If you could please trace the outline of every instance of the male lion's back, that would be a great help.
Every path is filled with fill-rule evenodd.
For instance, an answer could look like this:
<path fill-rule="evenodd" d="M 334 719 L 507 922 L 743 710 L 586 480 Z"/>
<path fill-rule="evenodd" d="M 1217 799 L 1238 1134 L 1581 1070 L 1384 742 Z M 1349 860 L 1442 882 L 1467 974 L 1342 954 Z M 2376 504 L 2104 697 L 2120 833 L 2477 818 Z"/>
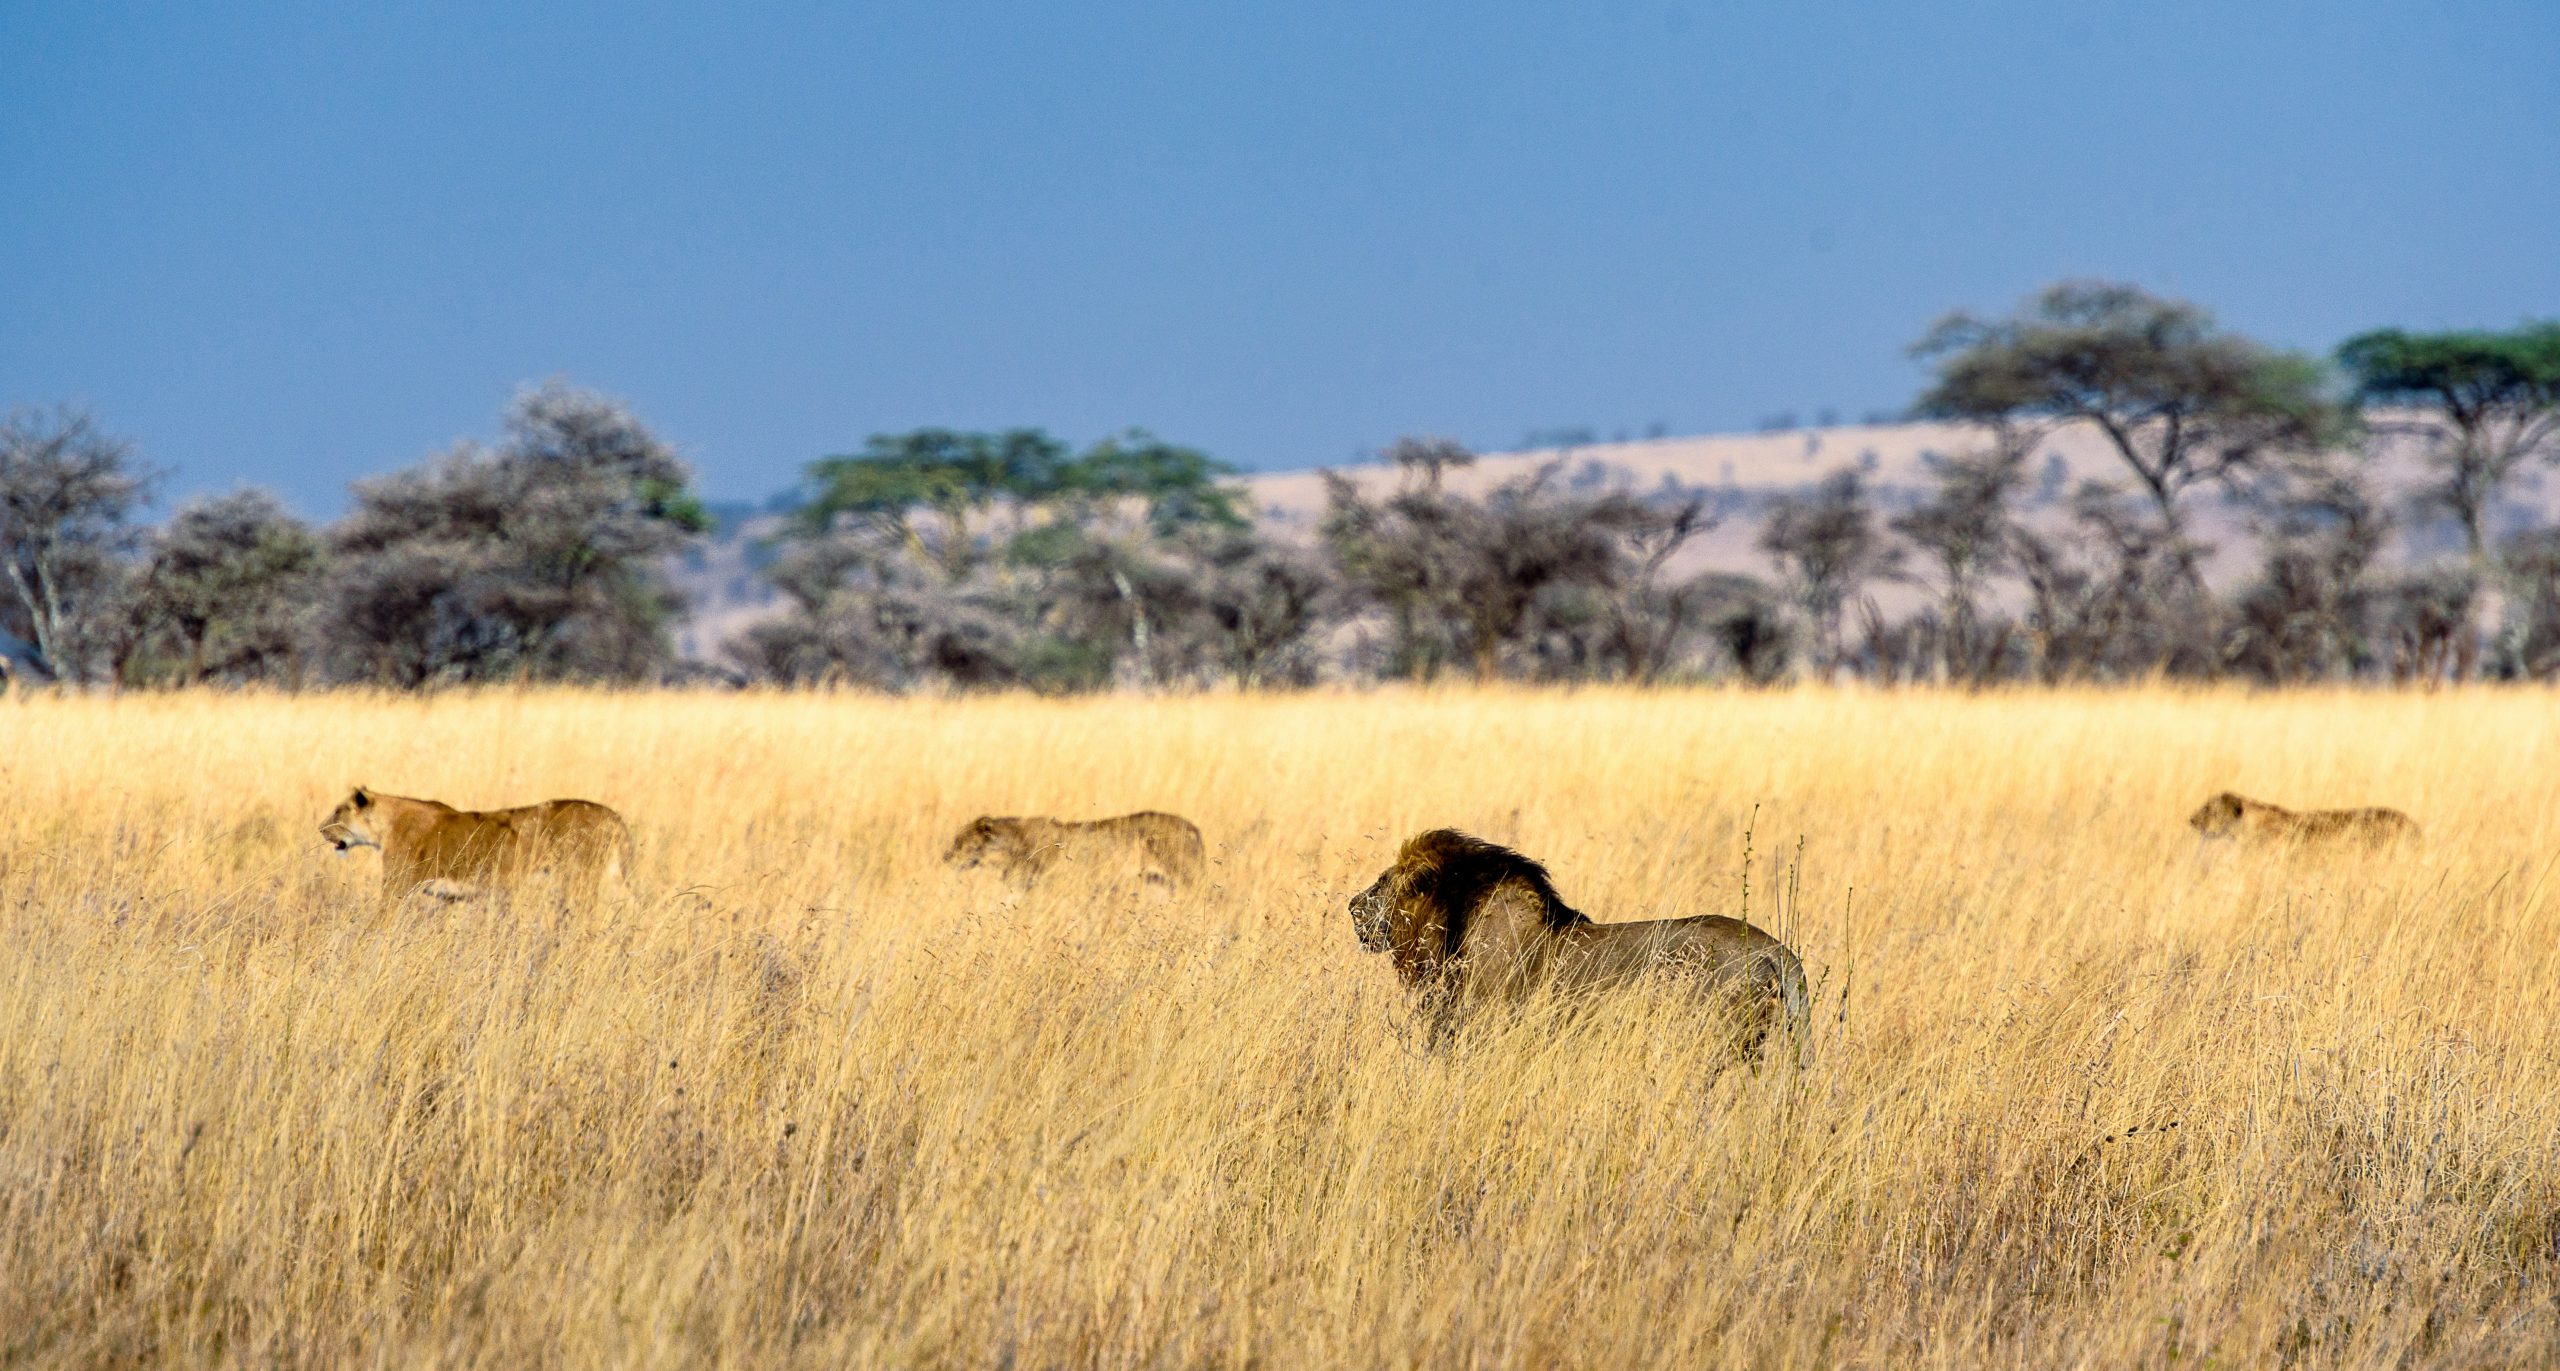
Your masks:
<path fill-rule="evenodd" d="M 1800 1036 L 1810 1025 L 1809 990 L 1800 958 L 1784 942 L 1752 924 L 1724 916 L 1704 915 L 1669 920 L 1578 924 L 1556 932 L 1574 951 L 1564 974 L 1572 981 L 1590 985 L 1611 984 L 1662 972 L 1694 976 L 1713 997 L 1734 1003 L 1746 1037 L 1755 1045 L 1771 1028 L 1783 1025 Z"/>

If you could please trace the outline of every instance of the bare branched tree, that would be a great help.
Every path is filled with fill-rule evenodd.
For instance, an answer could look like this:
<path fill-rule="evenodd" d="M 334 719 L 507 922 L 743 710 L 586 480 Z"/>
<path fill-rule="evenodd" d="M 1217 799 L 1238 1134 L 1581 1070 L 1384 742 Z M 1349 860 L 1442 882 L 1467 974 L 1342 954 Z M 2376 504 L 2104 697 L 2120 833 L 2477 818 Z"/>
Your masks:
<path fill-rule="evenodd" d="M 2144 510 L 2127 508 L 2122 493 L 2099 483 L 2086 483 L 2071 497 L 2069 530 L 2046 533 L 2021 526 L 2015 543 L 2016 567 L 2029 592 L 2026 634 L 2036 676 L 2044 682 L 2125 679 L 2165 668 L 2176 654 L 2175 641 L 2194 632 L 2192 626 L 2174 626 L 2167 608 L 2187 591 L 2170 539 Z"/>
<path fill-rule="evenodd" d="M 2560 679 L 2560 529 L 2545 528 L 2517 534 L 2502 547 L 2503 570 L 2510 586 L 2510 612 L 2515 624 L 2511 660 L 2500 664 L 2520 677 L 2545 681 Z"/>
<path fill-rule="evenodd" d="M 1843 619 L 1851 602 L 1869 582 L 1898 572 L 1900 551 L 1886 537 L 1858 471 L 1850 467 L 1825 478 L 1807 495 L 1782 497 L 1772 507 L 1759 535 L 1760 546 L 1779 564 L 1815 634 L 1816 671 L 1829 680 L 1843 663 Z"/>
<path fill-rule="evenodd" d="M 7 592 L 0 628 L 31 643 L 45 675 L 74 684 L 96 681 L 111 670 L 112 640 L 131 620 L 128 556 L 140 536 L 131 518 L 148 500 L 156 477 L 136 461 L 130 444 L 102 432 L 84 410 L 19 410 L 0 420 L 0 570 Z"/>
<path fill-rule="evenodd" d="M 494 450 L 467 444 L 420 467 L 357 484 L 356 507 L 331 533 L 332 569 L 319 628 L 322 647 L 340 676 L 412 686 L 438 681 L 504 678 L 644 679 L 672 660 L 666 627 L 678 607 L 657 566 L 709 524 L 688 488 L 689 473 L 671 450 L 614 401 L 555 383 L 522 395 L 509 413 L 506 440 Z"/>
<path fill-rule="evenodd" d="M 1676 581 L 1666 572 L 1670 562 L 1688 542 L 1711 531 L 1720 520 L 1708 512 L 1705 495 L 1694 495 L 1652 510 L 1651 521 L 1629 520 L 1622 535 L 1622 563 L 1605 598 L 1603 660 L 1631 681 L 1648 684 L 1660 678 L 1679 660 L 1685 641 L 1704 628 L 1709 612 L 1725 588 L 1721 582 L 1700 576 Z"/>
<path fill-rule="evenodd" d="M 1938 647 L 1939 668 L 1946 678 L 1981 683 L 1997 670 L 2008 639 L 2007 623 L 1984 624 L 1980 602 L 1991 581 L 2015 565 L 2018 537 L 2014 503 L 2025 485 L 2029 448 L 2015 429 L 2002 429 L 2001 440 L 1990 451 L 1949 459 L 1936 468 L 1934 488 L 1925 502 L 1892 520 L 1892 527 L 1921 552 L 1929 564 L 1940 604 L 1931 636 Z"/>
<path fill-rule="evenodd" d="M 1396 673 L 1427 678 L 1451 658 L 1466 660 L 1479 681 L 1499 676 L 1504 652 L 1524 640 L 1540 595 L 1571 585 L 1613 586 L 1631 560 L 1627 541 L 1661 528 L 1662 516 L 1628 493 L 1576 496 L 1559 489 L 1560 463 L 1550 463 L 1475 498 L 1445 490 L 1442 474 L 1473 459 L 1448 440 L 1404 440 L 1388 453 L 1403 474 L 1399 489 L 1373 501 L 1349 479 L 1327 472 L 1328 503 L 1322 532 L 1348 587 L 1391 617 Z"/>
<path fill-rule="evenodd" d="M 2382 659 L 2376 641 L 2380 593 L 2371 575 L 2392 526 L 2361 470 L 2350 458 L 2300 458 L 2274 467 L 2255 495 L 2266 554 L 2256 579 L 2235 595 L 2226 662 L 2276 683 L 2344 678 Z"/>
<path fill-rule="evenodd" d="M 322 546 L 318 535 L 266 491 L 245 490 L 183 504 L 150 538 L 141 579 L 141 608 L 150 630 L 174 638 L 174 684 L 189 685 L 205 679 L 299 681 L 298 636 L 321 568 Z"/>

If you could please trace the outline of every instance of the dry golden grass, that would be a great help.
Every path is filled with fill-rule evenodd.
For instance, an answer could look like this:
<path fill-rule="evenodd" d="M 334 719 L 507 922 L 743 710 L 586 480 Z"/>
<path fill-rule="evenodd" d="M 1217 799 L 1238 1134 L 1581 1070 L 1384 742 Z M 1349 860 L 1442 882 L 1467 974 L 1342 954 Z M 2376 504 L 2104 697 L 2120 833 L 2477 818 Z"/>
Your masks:
<path fill-rule="evenodd" d="M 0 1361 L 297 1365 L 1967 1366 L 2541 1364 L 2560 1354 L 2560 930 L 2550 886 L 2560 775 L 2553 695 L 1592 693 L 1074 701 L 505 693 L 431 699 L 151 697 L 0 704 Z M 1359 953 L 1342 904 L 1416 827 L 1462 825 L 1549 860 L 1568 898 L 1608 919 L 1738 910 L 1755 807 L 1750 913 L 1797 944 L 1819 984 L 1811 1066 L 1723 1071 L 1694 1011 L 1657 997 L 1485 1027 L 1440 1056 L 1422 1051 L 1388 967 Z M 372 858 L 333 858 L 313 825 L 353 782 L 482 807 L 577 795 L 622 808 L 641 838 L 640 881 L 607 905 L 376 909 Z M 950 832 L 977 812 L 1095 814 L 1175 809 L 1209 834 L 1212 887 L 1181 898 L 961 882 L 935 865 Z M 2201 851 L 2181 819 L 2224 786 L 2296 806 L 2396 804 L 2428 826 L 2415 852 L 2334 862 Z"/>

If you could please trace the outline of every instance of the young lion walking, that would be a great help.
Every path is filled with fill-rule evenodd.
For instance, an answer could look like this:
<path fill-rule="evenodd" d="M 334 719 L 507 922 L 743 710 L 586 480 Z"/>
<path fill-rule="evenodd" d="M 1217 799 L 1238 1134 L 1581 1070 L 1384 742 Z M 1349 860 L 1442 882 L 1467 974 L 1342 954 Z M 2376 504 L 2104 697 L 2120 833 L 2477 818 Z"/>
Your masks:
<path fill-rule="evenodd" d="M 579 899 L 593 899 L 605 879 L 628 877 L 635 848 L 626 822 L 610 808 L 584 800 L 564 799 L 496 811 L 462 811 L 441 802 L 379 793 L 360 786 L 332 812 L 319 831 L 342 854 L 358 847 L 375 847 L 382 854 L 383 898 L 396 901 L 416 891 L 455 900 L 539 875 L 551 875 Z"/>
<path fill-rule="evenodd" d="M 1134 878 L 1179 888 L 1195 883 L 1205 868 L 1205 847 L 1198 827 L 1176 815 L 1152 811 L 1087 822 L 1067 822 L 1045 817 L 980 817 L 962 829 L 945 855 L 945 863 L 962 872 L 992 863 L 1016 884 L 1029 888 L 1061 867 L 1079 870 L 1089 879 Z"/>
<path fill-rule="evenodd" d="M 2295 843 L 2341 843 L 2375 847 L 2419 837 L 2420 827 L 2407 815 L 2395 809 L 2375 807 L 2298 812 L 2224 791 L 2207 800 L 2189 819 L 2189 825 L 2208 838 L 2232 837 L 2254 844 Z"/>

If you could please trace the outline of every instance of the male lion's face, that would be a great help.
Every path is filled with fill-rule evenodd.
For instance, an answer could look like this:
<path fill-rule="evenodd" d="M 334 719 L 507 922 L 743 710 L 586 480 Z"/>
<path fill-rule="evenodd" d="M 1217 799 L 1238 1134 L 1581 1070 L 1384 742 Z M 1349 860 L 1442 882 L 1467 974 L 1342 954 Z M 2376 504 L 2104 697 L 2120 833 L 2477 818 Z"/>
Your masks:
<path fill-rule="evenodd" d="M 1362 949 L 1373 954 L 1391 950 L 1390 921 L 1400 894 L 1397 888 L 1398 867 L 1391 867 L 1381 873 L 1373 884 L 1349 900 L 1348 906 Z"/>
<path fill-rule="evenodd" d="M 2231 832 L 2239 822 L 2243 811 L 2239 797 L 2228 791 L 2211 798 L 2190 817 L 2189 824 L 2200 833 L 2208 837 L 2224 836 Z"/>
<path fill-rule="evenodd" d="M 338 852 L 343 854 L 358 846 L 380 847 L 380 843 L 372 827 L 374 800 L 365 788 L 357 787 L 349 797 L 338 805 L 320 827 L 321 836 Z"/>

